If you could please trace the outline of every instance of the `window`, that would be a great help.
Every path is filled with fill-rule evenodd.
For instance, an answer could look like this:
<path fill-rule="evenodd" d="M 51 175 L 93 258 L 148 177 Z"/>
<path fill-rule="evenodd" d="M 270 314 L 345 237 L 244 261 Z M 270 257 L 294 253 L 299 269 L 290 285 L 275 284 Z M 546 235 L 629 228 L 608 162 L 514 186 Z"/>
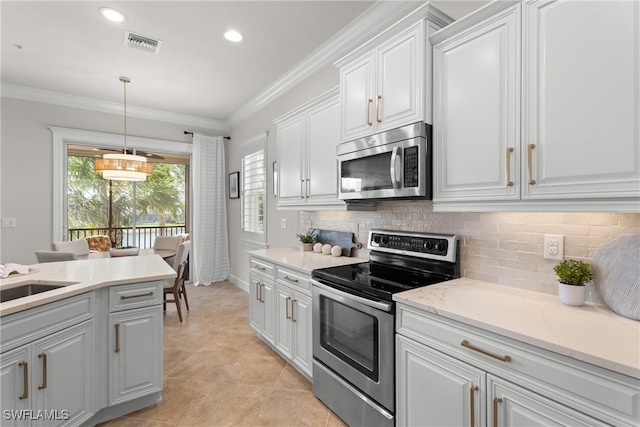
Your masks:
<path fill-rule="evenodd" d="M 266 133 L 262 133 L 245 142 L 243 146 L 243 151 L 241 181 L 241 209 L 243 237 L 247 241 L 263 245 L 266 245 L 266 195 L 267 191 L 266 144 Z"/>

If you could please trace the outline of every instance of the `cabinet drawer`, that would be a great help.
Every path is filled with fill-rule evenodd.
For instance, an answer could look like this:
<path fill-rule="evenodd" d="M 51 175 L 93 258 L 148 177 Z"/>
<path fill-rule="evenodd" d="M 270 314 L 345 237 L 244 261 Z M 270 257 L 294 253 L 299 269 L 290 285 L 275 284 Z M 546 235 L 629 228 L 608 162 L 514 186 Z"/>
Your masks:
<path fill-rule="evenodd" d="M 94 292 L 83 294 L 47 304 L 11 315 L 2 318 L 1 330 L 1 347 L 3 352 L 7 350 L 61 330 L 67 327 L 93 318 L 94 302 Z"/>
<path fill-rule="evenodd" d="M 291 286 L 309 291 L 311 292 L 310 277 L 299 272 L 282 267 L 278 267 L 277 276 L 277 280 L 285 283 Z"/>
<path fill-rule="evenodd" d="M 625 424 L 635 425 L 640 416 L 640 380 L 617 373 L 511 339 L 398 303 L 397 310 L 397 332 L 473 365 L 512 381 L 582 412 L 616 425 Z M 504 360 L 506 355 L 510 360 Z"/>
<path fill-rule="evenodd" d="M 153 282 L 148 282 L 124 285 L 114 286 L 109 289 L 109 309 L 111 312 L 144 307 L 161 304 L 163 300 L 163 287 L 162 282 L 157 281 Z"/>
<path fill-rule="evenodd" d="M 250 261 L 250 266 L 252 271 L 261 274 L 273 277 L 274 269 L 274 265 L 265 261 L 260 260 L 253 258 Z"/>

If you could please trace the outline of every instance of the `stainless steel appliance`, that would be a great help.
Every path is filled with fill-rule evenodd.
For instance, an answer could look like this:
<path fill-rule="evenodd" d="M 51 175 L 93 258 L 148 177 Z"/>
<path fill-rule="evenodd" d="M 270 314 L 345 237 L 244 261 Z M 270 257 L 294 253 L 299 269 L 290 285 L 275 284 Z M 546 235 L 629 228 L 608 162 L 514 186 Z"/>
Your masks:
<path fill-rule="evenodd" d="M 395 304 L 392 298 L 394 293 L 459 278 L 458 239 L 457 235 L 448 235 L 380 230 L 371 230 L 368 238 L 369 262 L 314 270 L 312 276 L 313 378 L 314 394 L 345 422 L 351 426 L 393 426 L 395 409 L 395 362 L 394 329 Z"/>
<path fill-rule="evenodd" d="M 431 125 L 420 122 L 364 138 L 340 144 L 337 149 L 339 178 L 338 187 L 338 199 L 355 202 L 366 200 L 419 198 L 432 199 L 432 156 Z"/>

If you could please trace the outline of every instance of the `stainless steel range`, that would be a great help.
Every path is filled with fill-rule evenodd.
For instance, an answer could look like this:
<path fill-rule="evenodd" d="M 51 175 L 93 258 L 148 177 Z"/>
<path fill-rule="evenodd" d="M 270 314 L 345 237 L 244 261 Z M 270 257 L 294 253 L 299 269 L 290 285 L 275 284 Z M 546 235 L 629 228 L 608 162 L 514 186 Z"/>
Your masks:
<path fill-rule="evenodd" d="M 314 270 L 312 275 L 313 293 L 313 393 L 349 426 L 393 426 L 395 418 L 395 349 L 394 342 L 395 304 L 392 299 L 394 293 L 442 282 L 459 277 L 458 240 L 457 235 L 447 235 L 379 230 L 371 230 L 368 237 L 369 261 L 364 263 Z"/>

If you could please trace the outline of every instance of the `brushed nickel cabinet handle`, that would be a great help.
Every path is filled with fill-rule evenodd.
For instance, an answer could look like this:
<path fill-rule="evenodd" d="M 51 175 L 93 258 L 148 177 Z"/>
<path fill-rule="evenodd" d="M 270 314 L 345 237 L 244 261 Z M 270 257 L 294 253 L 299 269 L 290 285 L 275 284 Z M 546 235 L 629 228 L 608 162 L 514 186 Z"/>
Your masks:
<path fill-rule="evenodd" d="M 502 398 L 500 397 L 495 397 L 493 400 L 493 427 L 498 427 L 498 406 L 501 401 L 502 403 Z"/>
<path fill-rule="evenodd" d="M 499 360 L 503 362 L 509 362 L 511 361 L 511 357 L 507 355 L 503 356 L 498 355 L 496 354 L 480 348 L 471 344 L 466 340 L 461 341 L 461 346 L 465 347 L 491 357 Z"/>
<path fill-rule="evenodd" d="M 306 179 L 306 195 L 305 193 L 306 198 L 309 198 L 310 192 L 310 179 Z"/>
<path fill-rule="evenodd" d="M 367 103 L 366 115 L 367 123 L 370 126 L 374 125 L 371 119 L 371 105 L 373 101 L 373 99 L 372 98 L 368 98 Z"/>
<path fill-rule="evenodd" d="M 527 163 L 529 178 L 529 184 L 531 185 L 535 185 L 536 181 L 533 177 L 532 156 L 532 150 L 536 148 L 536 144 L 529 144 L 527 147 Z"/>
<path fill-rule="evenodd" d="M 266 268 L 262 267 L 258 265 L 256 265 L 253 267 L 260 271 L 266 271 Z"/>
<path fill-rule="evenodd" d="M 28 374 L 28 364 L 26 361 L 22 361 L 18 363 L 18 366 L 23 368 L 23 392 L 19 397 L 20 400 L 27 399 L 29 396 L 29 389 L 28 385 L 29 381 Z"/>
<path fill-rule="evenodd" d="M 142 297 L 150 296 L 154 295 L 152 291 L 142 294 L 132 295 L 122 295 L 121 294 L 120 299 L 123 300 Z"/>
<path fill-rule="evenodd" d="M 514 185 L 514 183 L 511 179 L 511 161 L 512 153 L 514 152 L 514 148 L 509 146 L 506 150 L 506 181 L 507 179 L 506 185 L 509 187 Z"/>
<path fill-rule="evenodd" d="M 120 339 L 120 326 L 119 324 L 115 324 L 115 350 L 114 348 L 115 353 L 119 353 L 120 351 L 120 347 L 119 343 Z"/>
<path fill-rule="evenodd" d="M 260 295 L 259 297 L 260 287 L 260 282 L 256 282 L 256 300 L 259 301 L 260 301 Z"/>
<path fill-rule="evenodd" d="M 295 279 L 290 278 L 287 274 L 286 276 L 285 274 L 284 279 L 293 283 L 298 283 L 298 281 L 299 280 Z"/>
<path fill-rule="evenodd" d="M 477 385 L 472 384 L 470 388 L 470 425 L 471 427 L 475 427 L 475 393 L 478 389 Z"/>
<path fill-rule="evenodd" d="M 285 312 L 286 319 L 291 319 L 291 317 L 289 313 L 289 303 L 291 300 L 290 296 L 289 298 L 288 296 L 285 301 L 286 313 Z"/>
<path fill-rule="evenodd" d="M 380 107 L 382 96 L 383 95 L 377 95 L 376 108 L 376 121 L 379 123 L 383 122 L 380 116 Z"/>
<path fill-rule="evenodd" d="M 291 318 L 292 322 L 297 322 L 297 320 L 294 315 L 294 303 L 298 302 L 295 299 L 291 301 Z"/>
<path fill-rule="evenodd" d="M 304 189 L 304 182 L 305 182 L 302 178 L 300 181 L 300 198 L 304 198 L 304 193 L 303 195 Z"/>
<path fill-rule="evenodd" d="M 264 299 L 264 284 L 260 283 L 260 302 L 263 302 L 263 304 L 265 300 Z"/>
<path fill-rule="evenodd" d="M 47 356 L 45 352 L 38 354 L 38 358 L 42 359 L 43 373 L 43 375 L 42 384 L 38 386 L 39 391 L 40 390 L 48 388 L 47 387 Z"/>

